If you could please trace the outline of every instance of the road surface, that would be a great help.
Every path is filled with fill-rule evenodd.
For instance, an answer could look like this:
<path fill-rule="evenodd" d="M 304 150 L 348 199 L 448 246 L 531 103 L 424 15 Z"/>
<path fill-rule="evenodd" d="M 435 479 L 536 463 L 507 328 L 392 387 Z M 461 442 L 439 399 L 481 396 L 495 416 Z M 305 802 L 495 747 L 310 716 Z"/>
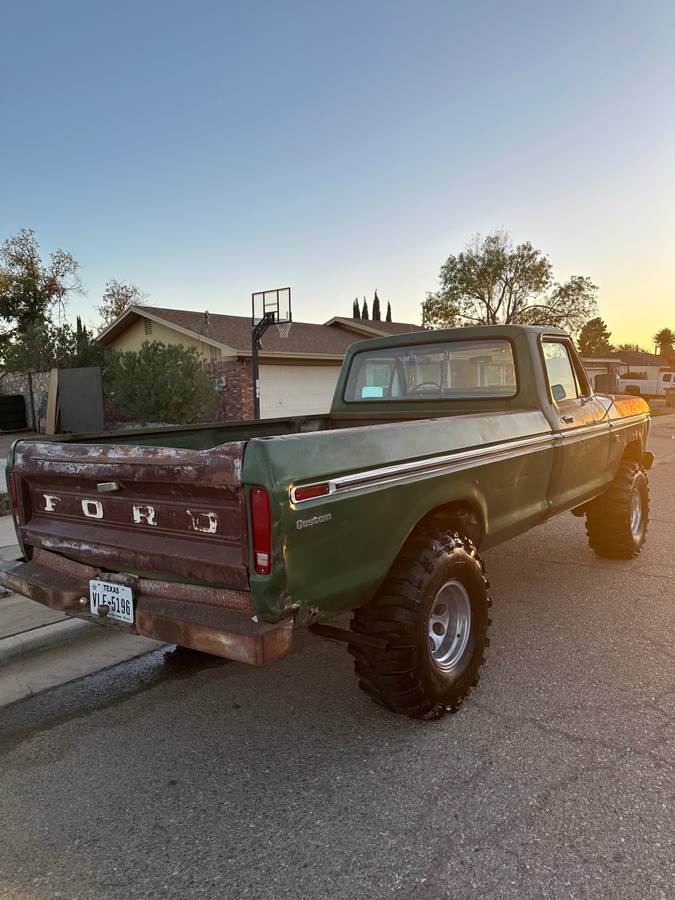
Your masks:
<path fill-rule="evenodd" d="M 263 671 L 165 648 L 4 708 L 0 724 L 0 892 L 1 898 L 134 898 L 139 897 L 354 898 L 663 898 L 672 896 L 675 684 L 673 605 L 675 598 L 675 455 L 652 471 L 653 516 L 647 545 L 640 558 L 626 563 L 597 560 L 586 546 L 583 521 L 566 515 L 486 554 L 494 602 L 492 644 L 482 681 L 458 714 L 436 723 L 413 722 L 387 714 L 357 691 L 346 649 L 303 633 L 292 656 Z M 662 423 L 657 436 L 675 453 L 672 424 Z"/>

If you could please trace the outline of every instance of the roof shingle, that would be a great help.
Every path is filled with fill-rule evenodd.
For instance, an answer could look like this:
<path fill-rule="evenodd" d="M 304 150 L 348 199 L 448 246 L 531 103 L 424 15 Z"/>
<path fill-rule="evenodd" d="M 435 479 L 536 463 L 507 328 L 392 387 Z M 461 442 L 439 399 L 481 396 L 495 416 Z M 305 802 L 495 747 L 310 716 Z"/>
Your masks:
<path fill-rule="evenodd" d="M 349 319 L 336 319 L 334 324 L 325 324 L 294 322 L 287 338 L 282 338 L 277 328 L 269 328 L 263 338 L 263 353 L 280 353 L 337 356 L 343 356 L 351 344 L 368 336 L 348 328 Z M 207 318 L 204 312 L 148 306 L 132 308 L 136 315 L 143 316 L 144 311 L 168 323 L 231 348 L 237 352 L 248 355 L 251 351 L 251 321 L 249 317 L 209 313 Z M 423 329 L 415 325 L 402 323 L 368 322 L 363 323 L 378 330 L 382 334 L 397 334 Z M 105 343 L 107 336 L 104 332 L 103 339 Z"/>

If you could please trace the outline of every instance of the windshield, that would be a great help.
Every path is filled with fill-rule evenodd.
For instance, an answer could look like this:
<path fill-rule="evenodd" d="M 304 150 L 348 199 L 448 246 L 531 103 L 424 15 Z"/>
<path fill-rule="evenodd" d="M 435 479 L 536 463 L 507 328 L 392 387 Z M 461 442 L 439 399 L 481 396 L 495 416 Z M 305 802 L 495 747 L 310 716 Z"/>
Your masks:
<path fill-rule="evenodd" d="M 354 355 L 345 387 L 344 398 L 346 402 L 360 402 L 390 400 L 406 400 L 453 399 L 477 397 L 507 397 L 515 395 L 517 388 L 515 367 L 511 345 L 507 340 L 476 340 L 414 345 L 374 350 L 365 350 Z"/>

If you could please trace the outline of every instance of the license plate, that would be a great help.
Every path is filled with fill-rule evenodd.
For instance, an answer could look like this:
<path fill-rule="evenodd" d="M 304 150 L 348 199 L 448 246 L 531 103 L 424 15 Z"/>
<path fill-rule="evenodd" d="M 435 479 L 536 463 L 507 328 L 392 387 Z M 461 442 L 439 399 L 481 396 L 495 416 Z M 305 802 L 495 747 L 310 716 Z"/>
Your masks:
<path fill-rule="evenodd" d="M 93 615 L 99 616 L 99 611 L 102 606 L 107 606 L 106 617 L 127 623 L 134 623 L 134 605 L 132 589 L 126 586 L 99 580 L 91 580 L 89 584 L 90 588 L 90 610 Z"/>

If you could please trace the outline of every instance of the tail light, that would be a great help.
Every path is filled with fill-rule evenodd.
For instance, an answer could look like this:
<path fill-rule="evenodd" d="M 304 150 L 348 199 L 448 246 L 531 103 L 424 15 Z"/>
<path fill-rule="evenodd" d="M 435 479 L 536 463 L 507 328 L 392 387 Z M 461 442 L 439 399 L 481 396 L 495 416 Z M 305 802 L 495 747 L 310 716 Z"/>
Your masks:
<path fill-rule="evenodd" d="M 271 521 L 269 495 L 263 487 L 253 487 L 250 492 L 250 506 L 254 569 L 257 574 L 266 575 L 270 574 L 272 553 L 271 540 Z"/>

